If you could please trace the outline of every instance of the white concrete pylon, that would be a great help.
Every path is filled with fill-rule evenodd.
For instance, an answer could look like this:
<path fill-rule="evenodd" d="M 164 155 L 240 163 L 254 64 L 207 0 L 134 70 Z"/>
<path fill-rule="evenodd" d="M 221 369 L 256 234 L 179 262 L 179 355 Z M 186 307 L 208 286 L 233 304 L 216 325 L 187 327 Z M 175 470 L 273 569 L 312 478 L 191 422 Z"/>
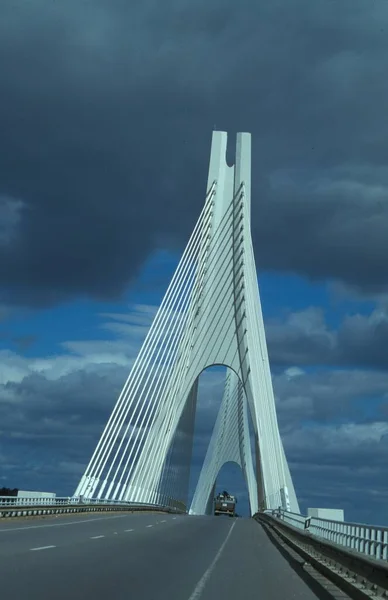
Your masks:
<path fill-rule="evenodd" d="M 248 420 L 247 404 L 242 384 L 236 374 L 232 371 L 228 370 L 226 378 L 223 398 L 203 465 L 196 488 L 189 512 L 196 515 L 212 514 L 214 489 L 214 485 L 220 470 L 226 463 L 231 462 L 238 464 L 242 471 L 247 486 L 251 516 L 258 511 L 258 498 L 257 483 L 253 466 L 251 445 Z"/>
<path fill-rule="evenodd" d="M 258 457 L 257 473 L 260 507 L 273 508 L 280 506 L 299 512 L 297 502 L 279 434 L 250 229 L 251 138 L 249 133 L 238 133 L 235 166 L 229 167 L 226 162 L 227 133 L 216 131 L 213 135 L 205 205 L 173 279 L 109 421 L 76 491 L 76 495 L 118 498 L 142 502 L 158 502 L 163 467 L 185 404 L 195 388 L 196 381 L 202 371 L 212 365 L 225 365 L 235 372 L 243 388 L 252 418 Z"/>

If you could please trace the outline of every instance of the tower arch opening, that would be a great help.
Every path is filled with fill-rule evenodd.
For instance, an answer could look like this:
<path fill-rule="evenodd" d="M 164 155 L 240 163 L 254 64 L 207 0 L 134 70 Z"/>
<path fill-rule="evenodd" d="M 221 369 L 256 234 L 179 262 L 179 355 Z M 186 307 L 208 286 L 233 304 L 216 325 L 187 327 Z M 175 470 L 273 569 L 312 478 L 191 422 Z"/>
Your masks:
<path fill-rule="evenodd" d="M 242 516 L 246 517 L 252 515 L 249 498 L 249 491 L 244 476 L 243 470 L 237 462 L 233 461 L 227 461 L 221 468 L 217 476 L 215 490 L 215 494 L 221 493 L 224 491 L 228 491 L 231 495 L 235 497 L 237 501 L 236 506 L 236 516 Z"/>

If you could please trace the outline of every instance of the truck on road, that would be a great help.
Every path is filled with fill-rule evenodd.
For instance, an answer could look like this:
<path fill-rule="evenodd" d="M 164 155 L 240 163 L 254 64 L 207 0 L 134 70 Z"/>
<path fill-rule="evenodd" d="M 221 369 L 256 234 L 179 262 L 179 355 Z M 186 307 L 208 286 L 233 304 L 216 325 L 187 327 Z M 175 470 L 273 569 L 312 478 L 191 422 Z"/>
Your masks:
<path fill-rule="evenodd" d="M 235 517 L 236 513 L 236 507 L 237 499 L 226 491 L 224 491 L 217 495 L 215 499 L 215 504 L 214 513 L 216 516 L 224 514 L 224 515 L 228 515 L 231 517 Z"/>

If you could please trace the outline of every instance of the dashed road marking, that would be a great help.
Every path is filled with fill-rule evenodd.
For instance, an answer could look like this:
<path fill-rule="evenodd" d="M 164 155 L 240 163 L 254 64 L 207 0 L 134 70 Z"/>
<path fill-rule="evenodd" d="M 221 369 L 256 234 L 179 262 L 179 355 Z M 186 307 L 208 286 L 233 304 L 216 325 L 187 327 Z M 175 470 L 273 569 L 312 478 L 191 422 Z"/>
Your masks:
<path fill-rule="evenodd" d="M 89 539 L 99 539 L 105 537 L 104 535 L 100 535 L 96 536 L 93 536 Z"/>
<path fill-rule="evenodd" d="M 153 527 L 153 525 L 151 524 L 146 526 L 148 528 Z"/>
<path fill-rule="evenodd" d="M 113 515 L 115 516 L 100 517 L 74 521 L 58 523 L 54 523 L 39 525 L 26 526 L 10 528 L 0 528 L 0 534 L 3 532 L 16 531 L 41 528 L 67 526 L 82 523 L 89 523 L 95 521 L 111 519 L 124 518 L 129 516 L 127 515 Z"/>
<path fill-rule="evenodd" d="M 129 529 L 125 530 L 125 532 L 131 532 L 135 530 L 133 529 Z"/>
<path fill-rule="evenodd" d="M 54 545 L 49 545 L 47 546 L 31 548 L 30 551 L 37 551 L 49 549 L 57 547 Z"/>

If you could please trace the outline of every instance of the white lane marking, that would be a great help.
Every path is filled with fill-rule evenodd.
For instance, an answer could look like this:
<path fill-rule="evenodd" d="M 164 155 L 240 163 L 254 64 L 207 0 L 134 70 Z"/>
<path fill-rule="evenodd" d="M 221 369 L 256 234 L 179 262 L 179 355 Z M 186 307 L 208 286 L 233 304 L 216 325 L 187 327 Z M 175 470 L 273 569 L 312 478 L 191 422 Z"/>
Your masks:
<path fill-rule="evenodd" d="M 6 528 L 2 529 L 0 526 L 0 534 L 4 532 L 25 530 L 32 529 L 52 527 L 65 526 L 81 523 L 87 523 L 96 521 L 103 520 L 118 518 L 122 518 L 133 515 L 114 515 L 116 516 L 99 517 L 99 518 L 79 520 L 70 522 L 60 523 L 56 523 L 41 525 L 29 526 L 13 528 Z"/>
<path fill-rule="evenodd" d="M 236 523 L 236 520 L 232 525 L 223 543 L 219 549 L 216 555 L 211 564 L 197 584 L 193 592 L 189 598 L 189 600 L 197 600 L 201 597 L 207 583 L 216 565 L 219 560 L 231 534 Z"/>
<path fill-rule="evenodd" d="M 173 520 L 177 519 L 175 518 L 177 517 L 172 517 Z"/>
<path fill-rule="evenodd" d="M 162 520 L 161 523 L 165 523 L 166 521 L 167 520 Z"/>
<path fill-rule="evenodd" d="M 147 525 L 146 527 L 148 528 L 153 527 L 152 523 L 151 525 Z"/>
<path fill-rule="evenodd" d="M 54 545 L 49 545 L 47 546 L 31 548 L 30 551 L 36 551 L 49 549 L 57 547 Z"/>
<path fill-rule="evenodd" d="M 115 535 L 119 534 L 117 533 L 119 532 L 114 532 Z"/>
<path fill-rule="evenodd" d="M 105 537 L 104 535 L 100 535 L 96 536 L 93 536 L 89 539 L 99 539 Z"/>
<path fill-rule="evenodd" d="M 131 532 L 135 530 L 133 529 L 129 529 L 125 530 L 125 532 Z"/>

